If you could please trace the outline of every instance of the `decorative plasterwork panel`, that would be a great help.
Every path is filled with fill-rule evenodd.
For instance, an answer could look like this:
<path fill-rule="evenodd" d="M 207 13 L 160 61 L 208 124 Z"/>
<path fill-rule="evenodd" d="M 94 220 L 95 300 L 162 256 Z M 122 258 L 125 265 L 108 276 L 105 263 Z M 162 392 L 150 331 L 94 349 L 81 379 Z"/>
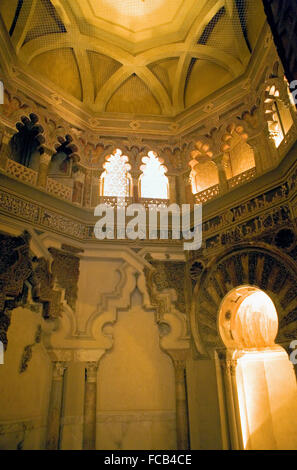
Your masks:
<path fill-rule="evenodd" d="M 7 347 L 7 331 L 10 324 L 11 311 L 18 306 L 25 305 L 27 300 L 28 290 L 27 282 L 31 286 L 32 292 L 32 299 L 42 305 L 43 309 L 42 315 L 46 319 L 53 319 L 59 317 L 61 313 L 62 291 L 55 288 L 54 284 L 54 280 L 49 268 L 49 262 L 44 258 L 38 258 L 30 256 L 29 243 L 31 238 L 29 232 L 24 232 L 22 236 L 16 237 L 4 234 L 0 234 L 1 255 L 0 272 L 0 338 L 5 347 Z"/>

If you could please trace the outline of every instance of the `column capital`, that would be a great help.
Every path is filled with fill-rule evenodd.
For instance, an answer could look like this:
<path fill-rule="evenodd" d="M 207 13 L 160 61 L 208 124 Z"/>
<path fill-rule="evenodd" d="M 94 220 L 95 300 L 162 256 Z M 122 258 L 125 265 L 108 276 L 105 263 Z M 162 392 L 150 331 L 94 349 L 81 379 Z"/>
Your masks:
<path fill-rule="evenodd" d="M 218 165 L 223 163 L 222 161 L 224 156 L 224 152 L 219 152 L 221 153 L 218 153 L 212 157 L 212 161 L 213 161 Z"/>
<path fill-rule="evenodd" d="M 40 156 L 40 164 L 50 165 L 48 164 L 50 163 L 52 156 L 52 151 L 48 149 L 45 149 L 44 154 L 43 152 Z"/>
<path fill-rule="evenodd" d="M 8 145 L 8 144 L 11 139 L 13 135 L 13 132 L 10 131 L 6 129 L 5 128 L 3 133 L 2 140 L 2 144 L 7 145 Z"/>
<path fill-rule="evenodd" d="M 168 350 L 168 353 L 172 359 L 176 372 L 183 370 L 186 368 L 186 362 L 189 355 L 189 350 L 187 349 L 182 349 L 180 350 Z"/>
<path fill-rule="evenodd" d="M 238 361 L 235 359 L 227 359 L 226 362 L 226 369 L 227 375 L 231 376 L 235 376 L 236 372 L 237 364 L 238 366 Z"/>
<path fill-rule="evenodd" d="M 99 362 L 93 361 L 90 361 L 86 362 L 86 378 L 87 382 L 96 382 L 97 378 L 97 372 L 99 364 Z"/>
<path fill-rule="evenodd" d="M 59 361 L 54 361 L 53 364 L 53 379 L 56 380 L 62 380 L 64 373 L 68 366 L 68 363 Z"/>

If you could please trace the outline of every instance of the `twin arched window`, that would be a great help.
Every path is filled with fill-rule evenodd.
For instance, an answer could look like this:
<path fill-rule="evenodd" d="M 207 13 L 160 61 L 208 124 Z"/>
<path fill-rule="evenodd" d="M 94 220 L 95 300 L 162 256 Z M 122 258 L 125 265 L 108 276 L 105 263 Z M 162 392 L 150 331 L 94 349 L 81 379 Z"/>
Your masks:
<path fill-rule="evenodd" d="M 133 190 L 132 178 L 129 172 L 131 168 L 128 157 L 122 154 L 121 149 L 116 149 L 112 154 L 107 157 L 103 167 L 105 171 L 102 173 L 100 181 L 100 196 L 115 197 L 128 197 L 133 195 Z M 168 179 L 165 174 L 168 169 L 162 164 L 163 160 L 159 158 L 153 151 L 149 151 L 147 156 L 143 157 L 140 169 L 142 173 L 139 178 L 138 183 L 139 194 L 141 198 L 168 199 L 169 195 Z"/>

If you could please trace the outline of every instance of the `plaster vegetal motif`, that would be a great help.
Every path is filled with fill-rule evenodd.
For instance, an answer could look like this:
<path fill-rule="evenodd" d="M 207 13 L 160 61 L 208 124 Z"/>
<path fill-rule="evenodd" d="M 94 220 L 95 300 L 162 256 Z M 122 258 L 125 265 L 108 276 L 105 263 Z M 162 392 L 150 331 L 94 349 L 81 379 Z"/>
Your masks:
<path fill-rule="evenodd" d="M 65 291 L 65 299 L 70 307 L 74 310 L 77 298 L 78 285 L 79 273 L 79 258 L 73 254 L 60 250 L 53 248 L 49 248 L 49 251 L 52 256 L 54 260 L 52 264 L 52 274 L 57 280 L 59 284 Z"/>
<path fill-rule="evenodd" d="M 0 332 L 0 338 L 6 350 L 7 344 L 7 331 L 10 324 L 10 320 L 11 312 L 17 305 L 18 300 L 20 300 L 23 289 L 24 283 L 30 276 L 32 273 L 32 267 L 29 255 L 29 235 L 26 231 L 22 237 L 11 237 L 0 233 L 1 258 L 0 261 Z"/>
<path fill-rule="evenodd" d="M 1 259 L 0 260 L 0 338 L 6 350 L 7 344 L 7 331 L 10 324 L 11 311 L 18 306 L 26 304 L 26 300 L 27 292 L 24 285 L 26 281 L 31 285 L 33 301 L 43 304 L 43 310 L 42 314 L 45 319 L 56 318 L 61 315 L 61 292 L 55 290 L 54 286 L 53 277 L 50 272 L 48 262 L 42 258 L 31 258 L 29 249 L 30 237 L 29 232 L 24 232 L 21 236 L 15 237 L 4 234 L 0 234 Z"/>
<path fill-rule="evenodd" d="M 40 343 L 41 339 L 41 325 L 38 325 L 35 335 L 34 343 L 33 343 L 29 345 L 25 346 L 20 362 L 19 373 L 24 373 L 27 369 L 33 353 L 33 349 L 35 345 Z"/>
<path fill-rule="evenodd" d="M 177 295 L 177 299 L 174 303 L 175 307 L 182 313 L 186 312 L 184 291 L 185 267 L 185 262 L 171 262 L 150 260 L 149 261 L 154 269 L 150 271 L 148 268 L 144 268 L 144 272 L 146 279 L 147 286 L 152 304 L 155 305 L 159 303 L 158 294 L 167 289 L 174 289 Z M 155 289 L 152 289 L 154 285 Z"/>
<path fill-rule="evenodd" d="M 21 113 L 23 113 L 27 110 L 29 106 L 25 103 L 22 103 L 21 99 L 16 96 L 5 88 L 4 95 L 4 101 L 3 112 L 4 116 L 10 120 L 17 119 L 20 117 Z"/>

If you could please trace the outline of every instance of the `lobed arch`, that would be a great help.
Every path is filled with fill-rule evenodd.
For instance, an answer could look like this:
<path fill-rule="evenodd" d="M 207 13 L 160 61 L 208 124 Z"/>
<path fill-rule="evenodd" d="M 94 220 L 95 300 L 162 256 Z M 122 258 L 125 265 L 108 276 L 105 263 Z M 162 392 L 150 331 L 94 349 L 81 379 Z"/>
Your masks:
<path fill-rule="evenodd" d="M 293 125 L 294 121 L 290 109 L 291 105 L 288 84 L 284 77 L 274 76 L 270 74 L 266 79 L 260 90 L 259 97 L 259 112 L 267 126 L 268 130 L 275 145 L 278 148 L 282 141 L 283 141 Z"/>
<path fill-rule="evenodd" d="M 254 152 L 250 145 L 247 143 L 249 135 L 245 122 L 235 118 L 230 124 L 226 125 L 221 135 L 221 148 L 224 153 L 223 161 L 224 159 L 226 178 L 230 179 L 238 175 L 255 167 L 256 166 Z"/>
<path fill-rule="evenodd" d="M 194 141 L 192 141 L 189 147 L 189 160 L 188 164 L 191 168 L 190 175 L 190 181 L 193 194 L 197 194 L 209 188 L 219 184 L 219 175 L 216 163 L 213 159 L 214 155 L 214 147 L 212 138 L 205 136 L 200 136 Z"/>
<path fill-rule="evenodd" d="M 227 349 L 232 350 L 261 349 L 269 347 L 274 347 L 278 329 L 278 317 L 276 309 L 271 297 L 262 290 L 257 287 L 251 286 L 247 284 L 234 288 L 225 296 L 220 305 L 219 312 L 218 324 L 220 335 Z"/>
<path fill-rule="evenodd" d="M 218 319 L 221 302 L 227 294 L 235 288 L 245 285 L 262 290 L 271 298 L 275 305 L 278 316 L 279 328 L 276 343 L 285 347 L 290 341 L 296 337 L 297 319 L 297 268 L 289 256 L 284 254 L 276 248 L 272 248 L 263 242 L 257 245 L 247 244 L 240 244 L 227 251 L 211 261 L 201 272 L 194 289 L 190 315 L 192 332 L 197 350 L 203 356 L 211 354 L 213 350 L 226 349 L 219 333 Z"/>
<path fill-rule="evenodd" d="M 249 138 L 246 122 L 238 118 L 235 118 L 230 121 L 217 128 L 211 129 L 207 135 L 197 137 L 189 146 L 190 161 L 188 163 L 191 168 L 190 177 L 193 195 L 219 184 L 219 167 L 223 162 L 223 170 L 227 180 L 255 167 L 255 160 L 252 148 L 246 142 Z M 247 157 L 244 165 L 240 160 L 244 153 Z M 233 150 L 234 145 L 240 148 L 240 152 L 235 152 Z M 237 161 L 232 162 L 232 157 Z M 237 153 L 239 153 L 239 158 L 237 158 Z"/>
<path fill-rule="evenodd" d="M 131 167 L 128 156 L 124 154 L 120 148 L 115 148 L 113 151 L 108 153 L 105 157 L 105 161 L 103 165 L 103 170 L 100 176 L 100 197 L 131 197 L 133 194 L 133 185 L 132 178 L 130 173 Z"/>
<path fill-rule="evenodd" d="M 81 160 L 78 154 L 77 155 L 78 147 L 74 143 L 71 134 L 67 134 L 64 136 L 57 136 L 57 142 L 54 146 L 55 150 L 52 155 L 50 163 L 48 169 L 48 175 L 59 176 L 70 176 L 73 164 L 77 163 Z"/>
<path fill-rule="evenodd" d="M 166 174 L 168 170 L 164 164 L 164 160 L 159 157 L 157 153 L 151 150 L 142 159 L 142 164 L 140 167 L 141 173 L 138 180 L 138 191 L 141 198 L 169 199 L 169 183 L 168 178 Z"/>
<path fill-rule="evenodd" d="M 43 144 L 45 144 L 44 129 L 39 122 L 39 116 L 36 114 L 31 112 L 29 115 L 21 116 L 20 120 L 15 124 L 16 130 L 10 141 L 10 146 L 11 158 L 21 165 L 38 170 L 40 156 L 44 153 L 45 149 Z"/>

